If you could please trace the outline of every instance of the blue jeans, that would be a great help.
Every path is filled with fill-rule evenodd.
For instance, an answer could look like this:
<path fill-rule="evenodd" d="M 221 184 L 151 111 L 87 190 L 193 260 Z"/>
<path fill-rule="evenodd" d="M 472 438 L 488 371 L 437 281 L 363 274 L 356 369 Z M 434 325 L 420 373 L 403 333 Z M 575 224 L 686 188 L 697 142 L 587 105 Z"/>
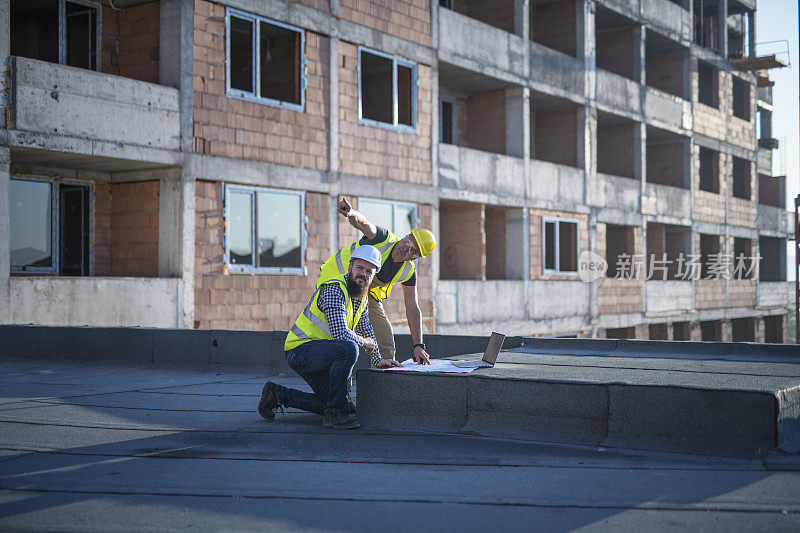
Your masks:
<path fill-rule="evenodd" d="M 307 342 L 284 353 L 288 365 L 296 371 L 310 386 L 314 393 L 309 393 L 281 386 L 276 387 L 277 400 L 284 406 L 292 407 L 322 415 L 326 409 L 335 408 L 342 409 L 345 414 L 349 413 L 347 398 L 347 384 L 359 352 L 359 346 L 353 341 L 318 340 Z"/>

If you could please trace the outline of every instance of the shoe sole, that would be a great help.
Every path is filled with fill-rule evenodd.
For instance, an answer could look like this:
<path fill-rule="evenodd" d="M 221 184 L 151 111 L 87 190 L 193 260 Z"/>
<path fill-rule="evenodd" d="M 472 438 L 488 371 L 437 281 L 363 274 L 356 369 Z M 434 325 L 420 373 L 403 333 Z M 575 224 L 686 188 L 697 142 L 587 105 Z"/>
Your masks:
<path fill-rule="evenodd" d="M 262 394 L 261 399 L 258 406 L 258 412 L 265 420 L 270 421 L 274 421 L 275 415 L 274 411 L 265 407 L 265 397 L 268 393 L 269 385 L 273 385 L 271 389 L 274 396 L 274 386 L 271 382 L 266 382 L 262 390 Z"/>

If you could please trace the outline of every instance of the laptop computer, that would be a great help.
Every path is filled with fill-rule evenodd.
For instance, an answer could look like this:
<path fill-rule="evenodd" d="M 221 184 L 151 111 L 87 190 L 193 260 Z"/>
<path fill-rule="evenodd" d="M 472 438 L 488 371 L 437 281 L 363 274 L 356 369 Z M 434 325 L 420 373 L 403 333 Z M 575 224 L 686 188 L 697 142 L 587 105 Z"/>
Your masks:
<path fill-rule="evenodd" d="M 453 361 L 453 365 L 462 368 L 489 368 L 494 366 L 505 337 L 505 335 L 499 333 L 493 332 L 490 338 L 482 359 L 481 360 L 461 361 Z"/>

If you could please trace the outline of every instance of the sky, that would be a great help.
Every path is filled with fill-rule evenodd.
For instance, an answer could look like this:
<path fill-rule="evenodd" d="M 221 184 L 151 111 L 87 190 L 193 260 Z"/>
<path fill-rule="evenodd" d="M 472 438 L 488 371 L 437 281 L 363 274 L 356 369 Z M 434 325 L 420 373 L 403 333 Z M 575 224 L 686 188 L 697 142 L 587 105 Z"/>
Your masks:
<path fill-rule="evenodd" d="M 758 56 L 785 49 L 785 45 L 781 43 L 766 45 L 758 45 L 767 41 L 788 40 L 791 67 L 771 70 L 770 77 L 775 83 L 773 90 L 773 136 L 780 141 L 780 149 L 773 151 L 773 175 L 786 175 L 786 209 L 794 210 L 794 199 L 800 192 L 800 168 L 799 107 L 800 87 L 798 83 L 800 72 L 800 55 L 798 49 L 798 0 L 758 0 L 756 15 L 756 40 Z M 790 241 L 787 255 L 788 262 L 787 279 L 794 280 L 794 243 Z"/>

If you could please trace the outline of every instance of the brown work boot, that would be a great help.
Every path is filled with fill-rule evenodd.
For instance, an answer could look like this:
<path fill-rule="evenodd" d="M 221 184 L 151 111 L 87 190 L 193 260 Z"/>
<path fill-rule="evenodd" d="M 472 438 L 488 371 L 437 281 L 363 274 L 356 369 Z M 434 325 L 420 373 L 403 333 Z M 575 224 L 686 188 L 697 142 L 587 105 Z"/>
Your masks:
<path fill-rule="evenodd" d="M 345 414 L 343 410 L 339 408 L 332 408 L 327 410 L 326 408 L 323 420 L 323 426 L 327 428 L 340 429 L 356 429 L 361 427 L 354 414 Z"/>

